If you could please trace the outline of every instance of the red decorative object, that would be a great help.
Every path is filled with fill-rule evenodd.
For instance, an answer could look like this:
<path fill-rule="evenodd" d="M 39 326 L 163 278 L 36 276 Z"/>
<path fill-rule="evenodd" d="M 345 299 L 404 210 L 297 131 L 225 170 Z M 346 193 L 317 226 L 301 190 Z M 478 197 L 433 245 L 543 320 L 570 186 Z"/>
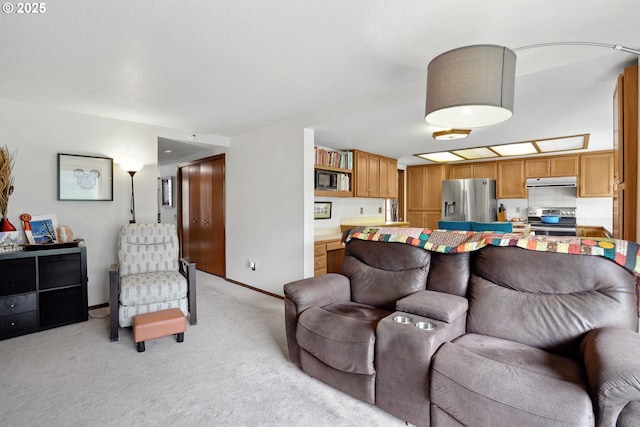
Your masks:
<path fill-rule="evenodd" d="M 3 218 L 1 219 L 0 220 L 0 232 L 16 231 L 16 229 L 7 218 Z"/>

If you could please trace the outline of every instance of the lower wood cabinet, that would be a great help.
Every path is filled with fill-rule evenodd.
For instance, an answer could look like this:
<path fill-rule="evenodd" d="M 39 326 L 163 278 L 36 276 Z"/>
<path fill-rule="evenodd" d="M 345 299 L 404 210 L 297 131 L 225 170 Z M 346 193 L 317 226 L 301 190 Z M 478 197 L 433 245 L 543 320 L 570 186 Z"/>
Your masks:
<path fill-rule="evenodd" d="M 86 247 L 71 248 L 13 252 L 0 254 L 0 271 L 3 277 L 0 289 L 0 340 L 42 330 L 88 320 Z"/>
<path fill-rule="evenodd" d="M 345 250 L 340 238 L 332 239 L 320 241 L 314 243 L 314 277 L 329 273 L 340 273 L 342 270 L 342 263 Z"/>
<path fill-rule="evenodd" d="M 409 223 L 409 227 L 416 228 L 438 229 L 438 221 L 441 219 L 442 213 L 440 210 L 429 210 L 423 211 L 409 210 L 407 213 L 407 220 Z"/>

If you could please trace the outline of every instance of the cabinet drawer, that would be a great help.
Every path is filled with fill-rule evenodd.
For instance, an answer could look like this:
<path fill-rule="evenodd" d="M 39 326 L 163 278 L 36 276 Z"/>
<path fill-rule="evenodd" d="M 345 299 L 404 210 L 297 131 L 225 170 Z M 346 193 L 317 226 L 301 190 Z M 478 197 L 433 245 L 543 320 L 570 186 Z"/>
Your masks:
<path fill-rule="evenodd" d="M 0 317 L 0 338 L 6 338 L 23 334 L 24 333 L 37 328 L 37 313 L 35 310 L 30 312 L 22 313 L 9 316 Z"/>
<path fill-rule="evenodd" d="M 35 291 L 36 287 L 35 262 L 35 258 L 18 258 L 0 261 L 0 273 L 2 276 L 2 284 L 0 284 L 0 296 L 4 296 Z"/>
<path fill-rule="evenodd" d="M 44 256 L 39 257 L 39 289 L 47 289 L 64 286 L 82 284 L 81 254 L 77 253 L 60 255 Z"/>
<path fill-rule="evenodd" d="M 314 257 L 314 270 L 325 269 L 326 269 L 327 263 L 327 258 L 326 253 L 322 256 L 318 256 Z"/>
<path fill-rule="evenodd" d="M 326 255 L 326 244 L 316 244 L 318 243 L 314 244 L 314 256 L 316 257 L 324 255 Z"/>
<path fill-rule="evenodd" d="M 36 310 L 36 292 L 33 293 L 4 298 L 0 299 L 0 316 L 7 316 Z"/>

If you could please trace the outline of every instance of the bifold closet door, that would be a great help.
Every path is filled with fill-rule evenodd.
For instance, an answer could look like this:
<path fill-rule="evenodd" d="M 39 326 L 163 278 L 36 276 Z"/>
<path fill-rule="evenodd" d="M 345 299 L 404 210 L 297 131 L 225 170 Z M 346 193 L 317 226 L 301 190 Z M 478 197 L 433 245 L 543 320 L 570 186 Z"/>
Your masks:
<path fill-rule="evenodd" d="M 183 255 L 189 257 L 196 262 L 196 268 L 206 272 L 225 277 L 225 262 L 224 171 L 225 163 L 224 156 L 218 156 L 180 167 L 181 183 L 181 211 L 182 241 Z"/>

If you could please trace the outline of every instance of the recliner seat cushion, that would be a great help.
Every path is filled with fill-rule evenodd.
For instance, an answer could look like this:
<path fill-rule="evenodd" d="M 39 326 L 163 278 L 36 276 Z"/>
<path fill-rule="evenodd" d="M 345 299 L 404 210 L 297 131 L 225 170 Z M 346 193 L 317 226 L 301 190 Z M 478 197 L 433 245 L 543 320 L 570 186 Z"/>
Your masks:
<path fill-rule="evenodd" d="M 502 339 L 474 334 L 467 334 L 450 343 L 445 343 L 433 358 L 430 394 L 432 403 L 464 425 L 489 425 L 493 426 L 510 425 L 543 426 L 556 425 L 594 425 L 594 414 L 582 368 L 573 360 L 522 344 Z"/>
<path fill-rule="evenodd" d="M 375 347 L 375 331 L 378 321 L 392 313 L 375 307 L 355 303 L 345 302 L 332 304 L 322 307 L 311 307 L 300 314 L 296 335 L 297 341 L 302 348 L 327 365 L 340 371 L 352 373 L 370 375 L 375 373 L 374 361 Z"/>
<path fill-rule="evenodd" d="M 162 271 L 160 272 L 154 272 L 124 276 L 120 280 L 120 303 L 126 306 L 158 303 L 181 299 L 187 297 L 188 287 L 186 278 L 182 274 L 177 271 Z"/>

